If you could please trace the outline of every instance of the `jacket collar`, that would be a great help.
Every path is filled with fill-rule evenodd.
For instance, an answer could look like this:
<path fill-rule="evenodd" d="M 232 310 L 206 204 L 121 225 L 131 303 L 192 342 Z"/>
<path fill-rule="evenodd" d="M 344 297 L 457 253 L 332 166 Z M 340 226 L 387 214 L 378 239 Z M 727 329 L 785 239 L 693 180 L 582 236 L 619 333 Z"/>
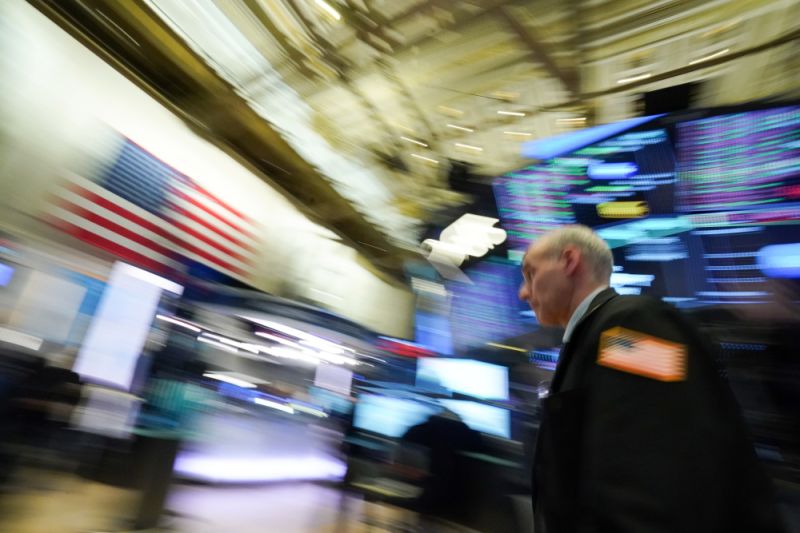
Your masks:
<path fill-rule="evenodd" d="M 593 298 L 586 312 L 575 326 L 570 341 L 563 345 L 560 351 L 559 359 L 553 379 L 550 386 L 550 392 L 557 392 L 559 389 L 568 365 L 572 355 L 571 347 L 581 327 L 593 313 L 618 295 L 613 288 L 606 288 Z"/>

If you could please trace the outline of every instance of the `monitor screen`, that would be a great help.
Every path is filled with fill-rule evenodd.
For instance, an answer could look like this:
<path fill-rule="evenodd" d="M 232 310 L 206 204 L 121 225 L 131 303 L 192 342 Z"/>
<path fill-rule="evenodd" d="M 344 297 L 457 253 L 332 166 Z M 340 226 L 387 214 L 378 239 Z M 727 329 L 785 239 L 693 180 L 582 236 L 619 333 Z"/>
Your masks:
<path fill-rule="evenodd" d="M 503 400 L 508 398 L 508 369 L 505 367 L 470 359 L 440 358 L 425 358 L 418 361 L 417 374 L 417 386 L 422 388 L 441 387 L 451 392 L 483 399 Z"/>
<path fill-rule="evenodd" d="M 510 438 L 510 414 L 509 410 L 502 408 L 469 401 L 451 400 L 441 400 L 440 403 L 446 408 L 454 412 L 471 428 L 479 432 L 505 438 Z"/>
<path fill-rule="evenodd" d="M 769 305 L 798 296 L 800 273 L 800 241 L 796 232 L 800 217 L 800 105 L 692 116 L 693 120 L 665 117 L 624 133 L 506 175 L 495 180 L 495 191 L 502 225 L 508 232 L 510 255 L 518 260 L 531 240 L 549 230 L 567 223 L 580 223 L 594 228 L 609 244 L 614 254 L 615 270 L 611 282 L 619 293 L 649 294 L 682 307 Z"/>
<path fill-rule="evenodd" d="M 13 276 L 15 271 L 14 267 L 7 264 L 0 263 L 0 287 L 3 287 L 9 284 Z"/>
<path fill-rule="evenodd" d="M 396 438 L 402 437 L 408 429 L 415 425 L 425 422 L 437 410 L 434 406 L 407 399 L 397 398 L 368 394 L 362 394 L 359 398 L 355 408 L 354 421 L 354 426 L 360 429 Z"/>

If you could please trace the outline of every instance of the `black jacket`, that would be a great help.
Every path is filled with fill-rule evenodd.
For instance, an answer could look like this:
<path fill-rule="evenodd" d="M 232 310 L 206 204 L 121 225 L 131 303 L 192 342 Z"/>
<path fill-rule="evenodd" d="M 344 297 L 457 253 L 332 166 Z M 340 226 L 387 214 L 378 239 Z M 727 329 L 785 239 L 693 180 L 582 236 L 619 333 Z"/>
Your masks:
<path fill-rule="evenodd" d="M 710 344 L 675 308 L 657 300 L 638 296 L 620 296 L 610 288 L 597 295 L 562 351 L 548 397 L 543 402 L 543 413 L 533 472 L 536 533 L 593 532 L 625 533 L 692 532 L 704 533 L 744 531 L 772 532 L 783 531 L 772 496 L 771 484 L 758 463 L 732 393 L 717 372 Z M 644 376 L 636 362 L 632 370 L 620 370 L 597 363 L 602 334 L 617 327 L 647 335 L 658 342 L 667 341 L 684 346 L 685 375 L 677 381 L 665 381 Z M 647 350 L 637 350 L 637 357 L 647 356 Z"/>

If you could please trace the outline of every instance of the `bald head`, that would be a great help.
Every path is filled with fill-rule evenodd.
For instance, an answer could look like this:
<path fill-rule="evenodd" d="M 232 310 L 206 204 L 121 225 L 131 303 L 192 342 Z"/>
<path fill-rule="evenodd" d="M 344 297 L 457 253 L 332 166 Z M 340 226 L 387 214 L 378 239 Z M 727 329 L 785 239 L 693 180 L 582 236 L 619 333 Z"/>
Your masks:
<path fill-rule="evenodd" d="M 538 321 L 544 325 L 566 325 L 574 310 L 584 298 L 597 288 L 608 286 L 613 266 L 613 257 L 607 244 L 588 227 L 577 225 L 564 226 L 546 234 L 531 244 L 524 258 L 522 268 L 524 280 L 519 293 L 519 298 L 527 301 L 536 314 Z"/>
<path fill-rule="evenodd" d="M 549 254 L 558 255 L 567 247 L 574 247 L 580 251 L 582 261 L 593 280 L 599 283 L 608 285 L 613 268 L 613 256 L 608 244 L 591 229 L 583 225 L 566 225 L 547 233 L 532 243 L 531 248 L 535 246 L 542 246 Z"/>

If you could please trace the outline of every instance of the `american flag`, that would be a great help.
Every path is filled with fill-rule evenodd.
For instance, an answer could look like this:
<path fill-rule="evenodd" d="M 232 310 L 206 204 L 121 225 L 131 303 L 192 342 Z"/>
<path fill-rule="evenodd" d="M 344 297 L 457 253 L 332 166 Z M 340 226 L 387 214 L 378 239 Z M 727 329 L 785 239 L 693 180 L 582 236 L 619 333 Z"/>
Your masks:
<path fill-rule="evenodd" d="M 251 219 L 199 186 L 191 179 L 163 162 L 129 139 L 124 139 L 114 160 L 90 178 L 68 172 L 61 187 L 57 190 L 50 213 L 51 222 L 69 234 L 125 260 L 155 272 L 170 275 L 181 271 L 185 259 L 196 261 L 244 282 L 250 277 L 256 242 L 255 224 Z"/>
<path fill-rule="evenodd" d="M 687 367 L 687 349 L 684 345 L 621 327 L 616 327 L 602 332 L 597 362 L 600 365 L 640 376 L 667 382 L 682 381 L 686 379 Z"/>

